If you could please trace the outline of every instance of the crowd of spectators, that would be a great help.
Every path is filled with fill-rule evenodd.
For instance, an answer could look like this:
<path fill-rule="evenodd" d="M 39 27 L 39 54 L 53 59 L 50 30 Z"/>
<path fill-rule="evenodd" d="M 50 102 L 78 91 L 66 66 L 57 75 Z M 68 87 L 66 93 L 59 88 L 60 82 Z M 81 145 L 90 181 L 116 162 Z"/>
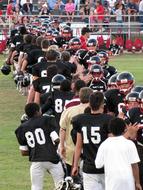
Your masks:
<path fill-rule="evenodd" d="M 100 23 L 107 23 L 107 26 L 110 21 L 113 21 L 118 23 L 119 27 L 122 27 L 122 23 L 128 20 L 128 15 L 130 15 L 131 21 L 139 21 L 143 23 L 143 10 L 143 0 L 38 0 L 36 4 L 34 0 L 9 0 L 9 2 L 7 6 L 6 15 L 11 17 L 17 21 L 17 17 L 19 17 L 19 15 L 33 15 L 37 14 L 41 16 L 46 16 L 50 17 L 54 16 L 59 15 L 58 18 L 71 22 L 74 20 L 87 23 L 90 22 L 90 25 L 93 26 L 97 23 L 98 27 L 97 26 L 98 30 L 102 30 L 102 24 Z M 0 9 L 1 11 L 1 6 Z M 37 9 L 34 8 L 36 7 Z M 36 12 L 34 11 L 37 10 Z"/>

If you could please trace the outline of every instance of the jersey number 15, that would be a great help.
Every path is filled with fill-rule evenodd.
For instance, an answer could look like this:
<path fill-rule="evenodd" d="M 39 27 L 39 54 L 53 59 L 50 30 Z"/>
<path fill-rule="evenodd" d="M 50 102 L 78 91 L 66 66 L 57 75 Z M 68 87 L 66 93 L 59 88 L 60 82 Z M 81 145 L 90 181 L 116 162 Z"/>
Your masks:
<path fill-rule="evenodd" d="M 100 131 L 100 127 L 92 126 L 90 131 L 90 135 L 89 133 L 90 137 L 88 136 L 87 131 L 87 127 L 83 126 L 85 127 L 82 127 L 83 137 L 83 142 L 84 144 L 88 144 L 89 142 L 89 138 L 90 138 L 92 143 L 95 144 L 99 144 L 101 141 L 101 136 L 99 132 Z"/>

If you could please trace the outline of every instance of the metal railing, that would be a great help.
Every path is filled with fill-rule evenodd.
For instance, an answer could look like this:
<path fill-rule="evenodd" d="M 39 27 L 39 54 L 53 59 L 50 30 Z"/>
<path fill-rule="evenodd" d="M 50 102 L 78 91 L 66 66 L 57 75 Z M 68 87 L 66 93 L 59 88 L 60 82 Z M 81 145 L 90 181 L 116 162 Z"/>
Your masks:
<path fill-rule="evenodd" d="M 105 35 L 111 35 L 126 34 L 130 40 L 133 34 L 134 35 L 143 35 L 142 33 L 143 27 L 143 23 L 140 22 L 140 18 L 143 17 L 143 15 L 122 15 L 123 21 L 122 23 L 117 23 L 115 15 L 101 15 L 99 16 L 104 16 L 103 22 L 99 23 L 98 16 L 91 17 L 91 15 L 88 16 L 74 15 L 74 18 L 72 22 L 71 21 L 71 26 L 75 35 L 79 36 L 82 28 L 83 27 L 88 25 L 91 30 L 91 34 L 98 35 L 100 34 Z M 56 18 L 60 19 L 61 26 L 66 24 L 67 21 L 68 23 L 67 16 L 68 15 L 52 15 L 48 16 L 38 15 L 17 15 L 16 18 L 12 16 L 6 17 L 8 16 L 4 16 L 0 17 L 0 33 L 3 29 L 8 31 L 10 34 L 10 30 L 20 23 L 22 22 L 24 24 L 32 23 L 35 18 L 43 18 L 41 23 L 40 21 L 38 25 L 41 26 L 42 22 L 48 18 L 52 20 Z"/>

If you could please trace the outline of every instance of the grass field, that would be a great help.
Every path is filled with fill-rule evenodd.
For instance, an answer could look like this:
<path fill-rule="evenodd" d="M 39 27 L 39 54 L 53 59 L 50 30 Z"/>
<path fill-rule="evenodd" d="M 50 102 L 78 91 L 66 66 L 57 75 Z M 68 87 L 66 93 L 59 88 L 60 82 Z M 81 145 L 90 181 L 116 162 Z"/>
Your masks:
<path fill-rule="evenodd" d="M 0 73 L 0 190 L 30 190 L 30 183 L 29 168 L 30 164 L 27 157 L 22 157 L 18 149 L 18 145 L 15 136 L 14 131 L 20 123 L 20 119 L 19 119 L 23 112 L 24 107 L 26 98 L 20 95 L 17 90 L 12 79 L 12 75 L 5 76 Z M 123 70 L 129 71 L 133 73 L 136 79 L 136 84 L 143 84 L 143 54 L 132 54 L 128 55 L 124 55 L 111 58 L 110 64 L 114 65 L 119 71 L 125 71 Z M 50 176 L 48 174 L 45 178 L 44 186 L 44 190 L 53 190 L 53 184 Z M 2 64 L 4 60 L 4 56 L 0 55 L 0 64 Z"/>

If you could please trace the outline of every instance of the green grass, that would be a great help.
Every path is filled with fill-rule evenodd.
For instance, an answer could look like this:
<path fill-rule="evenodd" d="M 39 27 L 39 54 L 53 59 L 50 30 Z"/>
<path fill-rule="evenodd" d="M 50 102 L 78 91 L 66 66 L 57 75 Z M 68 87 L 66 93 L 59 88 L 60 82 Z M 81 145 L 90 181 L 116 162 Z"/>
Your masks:
<path fill-rule="evenodd" d="M 18 148 L 18 144 L 15 137 L 14 131 L 20 123 L 20 119 L 19 119 L 23 112 L 26 98 L 20 94 L 16 89 L 15 85 L 12 79 L 12 75 L 5 76 L 0 73 L 0 190 L 30 190 L 30 179 L 29 170 L 30 164 L 27 157 L 23 157 L 21 156 Z M 143 54 L 131 54 L 129 55 L 124 55 L 120 56 L 112 57 L 110 64 L 114 65 L 119 71 L 129 71 L 133 73 L 136 79 L 136 84 L 143 84 Z M 45 175 L 44 190 L 53 190 L 53 183 L 50 175 Z M 2 64 L 4 60 L 4 56 L 0 56 L 0 64 Z"/>

